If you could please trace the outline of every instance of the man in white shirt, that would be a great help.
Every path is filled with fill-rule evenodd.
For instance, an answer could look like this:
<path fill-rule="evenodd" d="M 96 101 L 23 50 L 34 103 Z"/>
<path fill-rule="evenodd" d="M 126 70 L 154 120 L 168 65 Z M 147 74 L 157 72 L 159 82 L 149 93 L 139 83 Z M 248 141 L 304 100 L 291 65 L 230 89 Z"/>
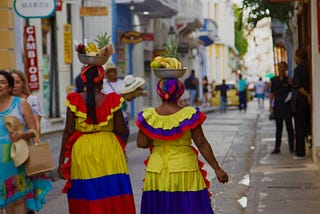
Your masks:
<path fill-rule="evenodd" d="M 260 108 L 264 108 L 264 104 L 265 90 L 265 83 L 263 82 L 261 76 L 257 82 L 256 82 L 255 86 L 256 92 L 256 96 L 258 100 L 259 109 Z"/>

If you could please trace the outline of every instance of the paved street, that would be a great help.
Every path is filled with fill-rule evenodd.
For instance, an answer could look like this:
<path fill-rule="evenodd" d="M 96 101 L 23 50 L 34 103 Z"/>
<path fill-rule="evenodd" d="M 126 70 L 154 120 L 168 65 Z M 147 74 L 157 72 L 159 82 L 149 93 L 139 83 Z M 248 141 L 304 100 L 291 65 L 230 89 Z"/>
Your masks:
<path fill-rule="evenodd" d="M 231 108 L 226 114 L 221 114 L 216 111 L 207 114 L 207 119 L 203 126 L 204 132 L 213 148 L 216 156 L 224 169 L 228 172 L 230 179 L 228 184 L 219 184 L 216 179 L 212 169 L 205 165 L 211 185 L 210 190 L 213 193 L 212 202 L 215 214 L 270 213 L 302 213 L 300 212 L 294 212 L 294 208 L 300 204 L 289 207 L 296 201 L 292 198 L 287 202 L 284 198 L 289 197 L 284 194 L 290 194 L 299 190 L 290 188 L 290 185 L 296 185 L 300 182 L 289 183 L 289 188 L 285 188 L 285 182 L 290 180 L 289 172 L 303 171 L 308 178 L 305 184 L 302 184 L 296 188 L 317 188 L 320 186 L 311 182 L 320 178 L 320 174 L 315 178 L 317 166 L 311 162 L 310 153 L 308 159 L 298 162 L 298 167 L 294 167 L 298 160 L 293 160 L 288 151 L 286 136 L 284 131 L 284 136 L 281 155 L 271 157 L 270 153 L 274 146 L 274 121 L 267 120 L 268 112 L 264 110 L 258 110 L 256 102 L 251 102 L 246 113 Z M 144 174 L 144 167 L 143 162 L 148 154 L 148 150 L 138 149 L 135 144 L 135 139 L 137 130 L 132 120 L 131 125 L 131 139 L 127 147 L 128 164 L 133 188 L 137 211 L 139 214 L 140 206 L 142 181 Z M 58 180 L 53 183 L 54 187 L 47 198 L 47 203 L 43 209 L 38 213 L 42 214 L 60 214 L 67 213 L 67 204 L 66 195 L 60 194 L 64 181 Z M 58 155 L 60 148 L 61 132 L 45 135 L 42 139 L 50 142 L 57 162 Z M 308 213 L 320 207 L 315 205 L 316 201 L 320 199 L 319 191 L 316 191 L 311 194 L 315 198 L 311 200 L 311 196 L 307 197 L 311 209 Z M 274 207 L 277 201 L 282 201 L 283 206 L 289 206 L 287 212 L 277 212 L 278 207 Z M 278 177 L 287 175 L 286 180 L 277 178 L 282 182 L 278 185 L 274 183 L 273 176 Z M 277 190 L 281 190 L 281 194 L 278 195 Z M 309 191 L 303 193 L 307 196 Z M 278 161 L 280 168 L 274 167 L 278 165 Z M 279 174 L 282 170 L 285 173 Z"/>

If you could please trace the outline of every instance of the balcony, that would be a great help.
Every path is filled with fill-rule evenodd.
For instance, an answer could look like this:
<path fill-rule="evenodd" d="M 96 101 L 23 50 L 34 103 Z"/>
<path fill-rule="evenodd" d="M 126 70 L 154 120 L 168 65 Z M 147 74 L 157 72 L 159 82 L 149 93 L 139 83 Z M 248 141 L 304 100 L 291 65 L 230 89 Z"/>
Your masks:
<path fill-rule="evenodd" d="M 201 0 L 183 0 L 181 2 L 179 11 L 176 17 L 176 21 L 177 29 L 180 35 L 185 36 L 187 36 L 197 29 L 203 27 L 203 21 L 202 4 Z"/>
<path fill-rule="evenodd" d="M 127 0 L 116 0 L 116 4 L 123 4 L 129 7 L 132 12 L 138 15 L 148 15 L 149 18 L 170 18 L 177 14 L 178 8 L 178 0 Z"/>

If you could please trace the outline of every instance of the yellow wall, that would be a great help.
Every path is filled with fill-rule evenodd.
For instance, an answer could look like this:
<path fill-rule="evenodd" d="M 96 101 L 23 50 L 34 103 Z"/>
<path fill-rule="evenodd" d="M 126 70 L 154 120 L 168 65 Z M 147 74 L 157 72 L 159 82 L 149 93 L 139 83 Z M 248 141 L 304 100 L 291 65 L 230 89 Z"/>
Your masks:
<path fill-rule="evenodd" d="M 0 69 L 6 69 L 15 68 L 16 64 L 15 47 L 15 41 L 14 22 L 13 1 L 14 0 L 1 0 L 0 3 L 0 21 L 1 19 L 0 26 Z"/>

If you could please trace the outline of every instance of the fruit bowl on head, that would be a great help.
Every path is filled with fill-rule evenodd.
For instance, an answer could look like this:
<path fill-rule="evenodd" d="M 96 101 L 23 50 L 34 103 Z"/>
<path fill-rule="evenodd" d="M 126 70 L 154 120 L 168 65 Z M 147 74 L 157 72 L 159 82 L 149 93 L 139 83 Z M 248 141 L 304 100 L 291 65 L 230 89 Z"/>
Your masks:
<path fill-rule="evenodd" d="M 187 69 L 187 68 L 176 69 L 172 68 L 153 68 L 153 70 L 156 76 L 161 79 L 168 78 L 181 78 L 185 73 Z"/>
<path fill-rule="evenodd" d="M 103 65 L 108 61 L 109 57 L 110 56 L 92 56 L 85 54 L 78 54 L 78 57 L 81 63 L 91 65 Z"/>

